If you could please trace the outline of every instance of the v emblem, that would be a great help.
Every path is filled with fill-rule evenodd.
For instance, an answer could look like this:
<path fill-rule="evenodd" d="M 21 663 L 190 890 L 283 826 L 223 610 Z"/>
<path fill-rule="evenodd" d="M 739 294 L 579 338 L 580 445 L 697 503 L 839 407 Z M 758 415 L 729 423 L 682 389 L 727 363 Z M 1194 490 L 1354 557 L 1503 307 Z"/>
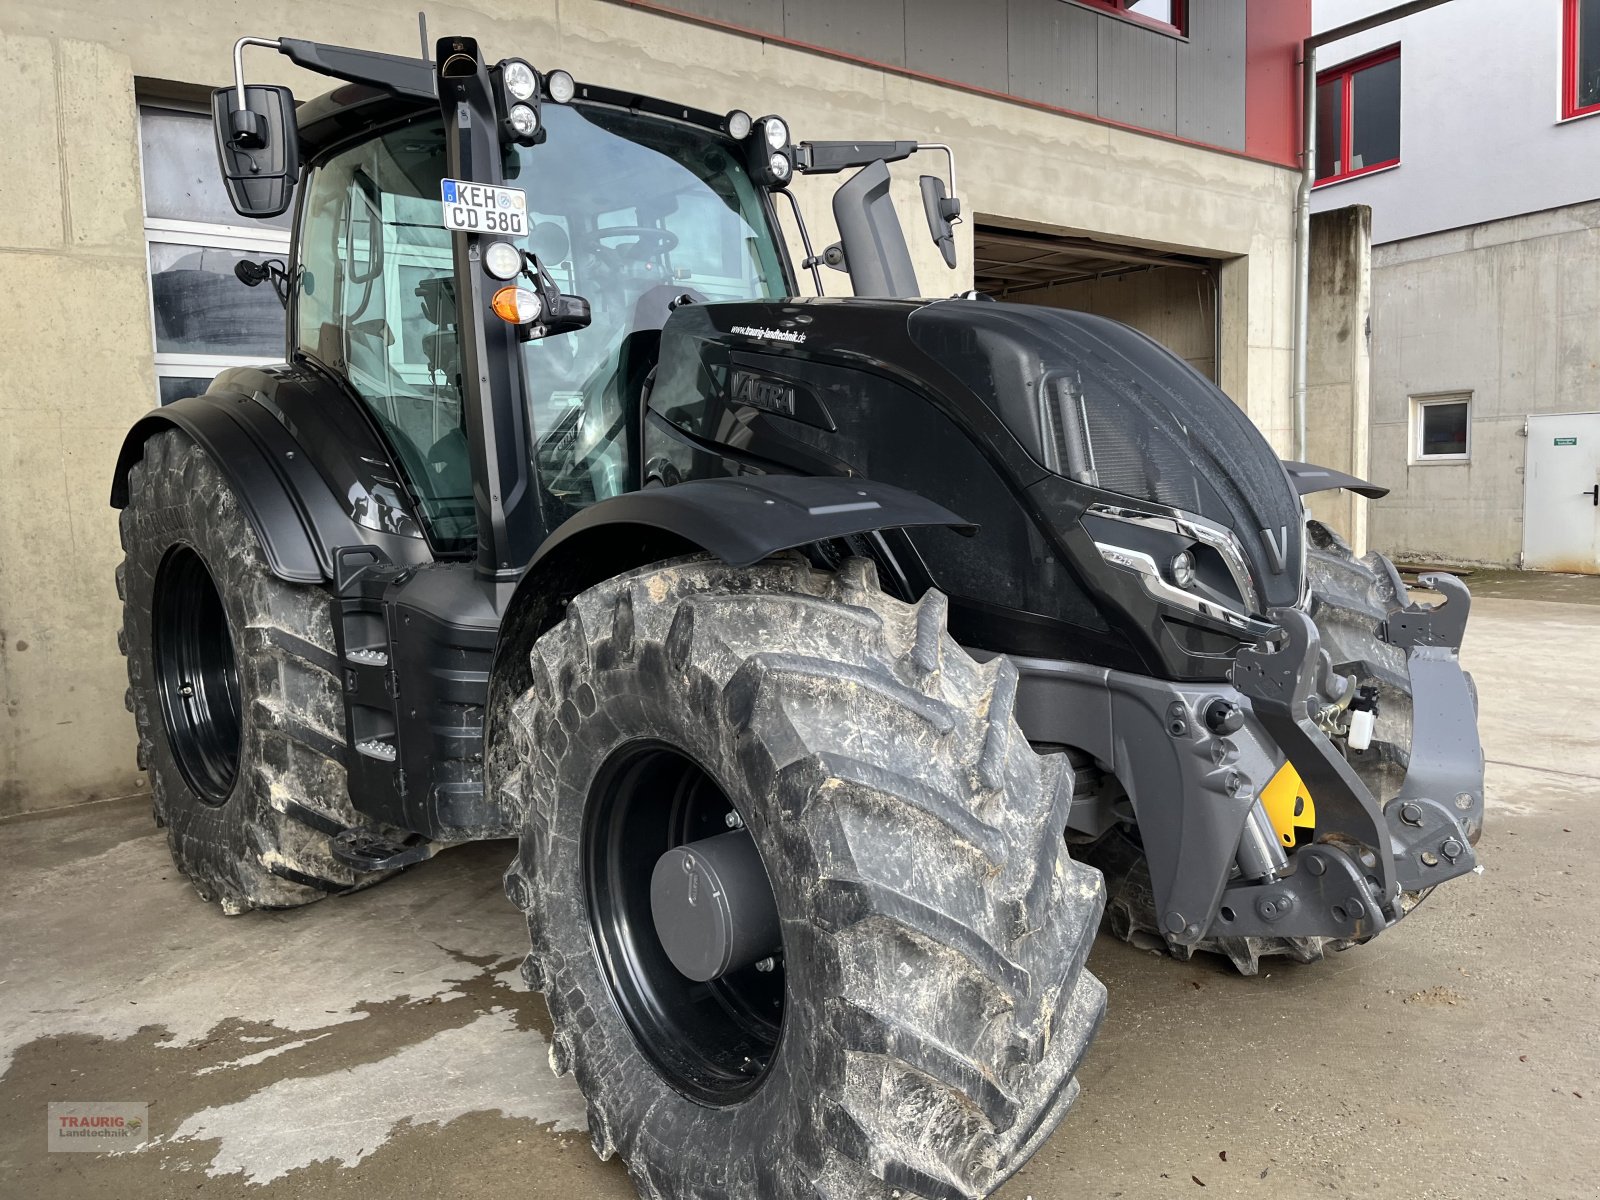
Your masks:
<path fill-rule="evenodd" d="M 1260 533 L 1267 552 L 1270 567 L 1274 574 L 1283 574 L 1287 566 L 1288 538 L 1287 526 L 1281 526 L 1277 532 L 1276 539 L 1271 529 L 1262 529 Z"/>

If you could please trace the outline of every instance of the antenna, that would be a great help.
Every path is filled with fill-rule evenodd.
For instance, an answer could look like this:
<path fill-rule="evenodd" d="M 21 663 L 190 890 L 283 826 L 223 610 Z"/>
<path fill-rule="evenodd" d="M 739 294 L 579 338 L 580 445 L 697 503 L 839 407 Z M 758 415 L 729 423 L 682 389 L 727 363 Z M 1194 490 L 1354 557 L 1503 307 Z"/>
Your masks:
<path fill-rule="evenodd" d="M 429 46 L 426 14 L 424 10 L 418 10 L 418 25 L 422 59 L 426 62 L 432 62 Z"/>

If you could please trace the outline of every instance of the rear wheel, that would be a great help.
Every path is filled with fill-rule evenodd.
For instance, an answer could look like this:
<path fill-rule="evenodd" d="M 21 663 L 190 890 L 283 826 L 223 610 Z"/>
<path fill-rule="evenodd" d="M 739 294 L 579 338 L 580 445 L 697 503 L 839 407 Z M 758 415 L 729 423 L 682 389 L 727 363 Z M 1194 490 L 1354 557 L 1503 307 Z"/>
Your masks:
<path fill-rule="evenodd" d="M 694 559 L 633 573 L 584 592 L 532 652 L 533 686 L 513 712 L 525 827 L 506 890 L 529 915 L 528 982 L 545 992 L 553 1022 L 552 1067 L 577 1074 L 597 1152 L 624 1156 L 641 1194 L 666 1200 L 943 1198 L 985 1196 L 1021 1165 L 1058 1123 L 1078 1091 L 1073 1074 L 1103 1011 L 1104 989 L 1083 966 L 1103 900 L 1098 874 L 1067 857 L 1063 837 L 1073 781 L 1065 759 L 1035 756 L 1011 719 L 1017 674 L 1007 661 L 976 665 L 944 633 L 944 598 L 932 592 L 913 608 L 884 596 L 863 559 L 830 576 L 795 558 L 739 569 Z"/>
<path fill-rule="evenodd" d="M 357 821 L 346 790 L 342 706 L 328 596 L 319 589 L 289 585 L 271 575 L 230 486 L 208 454 L 180 431 L 152 435 L 129 475 L 129 500 L 120 517 L 124 560 L 116 574 L 125 614 L 119 643 L 128 660 L 127 704 L 137 723 L 139 766 L 149 774 L 155 820 L 165 826 L 173 859 L 204 899 L 219 902 L 226 912 L 299 905 L 373 882 L 384 876 L 354 872 L 330 854 L 330 837 Z"/>

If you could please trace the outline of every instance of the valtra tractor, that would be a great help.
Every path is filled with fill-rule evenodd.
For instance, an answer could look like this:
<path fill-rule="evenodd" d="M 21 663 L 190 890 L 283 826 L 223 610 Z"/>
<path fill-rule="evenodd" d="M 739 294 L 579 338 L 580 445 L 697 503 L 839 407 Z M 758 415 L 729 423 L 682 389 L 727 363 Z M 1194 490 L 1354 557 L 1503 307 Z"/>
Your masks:
<path fill-rule="evenodd" d="M 1180 955 L 1214 950 L 1251 973 L 1265 954 L 1308 960 L 1376 937 L 1440 883 L 1473 870 L 1484 797 L 1474 692 L 1457 659 L 1470 598 L 1450 576 L 1428 578 L 1443 604 L 1412 604 L 1395 569 L 1307 518 L 1301 493 L 1361 481 L 1281 459 L 1214 384 L 1138 332 L 1098 316 L 963 297 L 923 300 L 889 190 L 889 165 L 928 151 L 954 177 L 947 149 L 913 141 L 795 142 L 781 117 L 715 114 L 483 55 L 472 38 L 449 37 L 415 60 L 287 38 L 242 40 L 213 109 L 224 182 L 245 217 L 296 211 L 288 259 L 240 265 L 242 282 L 274 287 L 286 308 L 285 363 L 225 370 L 204 394 L 149 412 L 128 434 L 111 488 L 126 555 L 118 575 L 139 755 L 176 863 L 225 912 L 296 905 L 369 886 L 462 841 L 518 838 L 504 890 L 528 918 L 527 981 L 549 1004 L 554 1070 L 577 1076 L 597 1152 L 622 1155 L 642 1196 L 679 1199 L 984 1197 L 1020 1166 L 1066 1114 L 1106 993 L 1084 964 L 1099 924 Z M 803 295 L 778 219 L 795 174 L 837 174 L 837 243 L 816 253 L 793 204 L 804 274 L 847 270 L 855 296 Z M 298 109 L 287 90 L 243 82 L 244 47 L 266 47 L 343 82 Z M 954 179 L 921 178 L 927 230 L 953 264 Z"/>

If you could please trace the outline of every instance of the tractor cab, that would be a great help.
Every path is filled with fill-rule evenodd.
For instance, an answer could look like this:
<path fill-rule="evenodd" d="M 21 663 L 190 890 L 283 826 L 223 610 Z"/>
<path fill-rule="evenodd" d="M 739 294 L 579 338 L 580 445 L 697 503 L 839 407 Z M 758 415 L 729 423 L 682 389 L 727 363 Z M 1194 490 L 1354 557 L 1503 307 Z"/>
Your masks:
<path fill-rule="evenodd" d="M 773 202 L 798 172 L 827 173 L 864 167 L 836 196 L 842 243 L 815 256 L 797 206 L 790 201 L 818 292 L 824 262 L 850 272 L 858 294 L 912 295 L 918 286 L 888 193 L 887 163 L 918 151 L 917 142 L 792 143 L 786 122 L 735 110 L 723 116 L 576 81 L 564 70 L 542 74 L 518 58 L 485 65 L 472 38 L 442 38 L 435 59 L 409 59 L 294 40 L 246 39 L 239 44 L 275 48 L 299 64 L 352 82 L 296 110 L 288 89 L 245 84 L 237 53 L 235 86 L 217 91 L 213 107 L 224 179 L 239 212 L 263 217 L 298 203 L 292 262 L 276 281 L 288 312 L 289 357 L 325 372 L 359 398 L 404 480 L 416 519 L 436 555 L 478 550 L 480 570 L 502 580 L 516 576 L 543 538 L 585 507 L 642 487 L 641 397 L 658 356 L 662 328 L 675 307 L 721 301 L 772 301 L 797 293 Z M 959 211 L 940 178 L 928 176 L 923 187 L 931 232 L 953 258 L 949 227 Z M 475 461 L 503 475 L 497 497 L 474 490 Z M 262 265 L 245 282 L 259 282 L 271 273 Z"/>
<path fill-rule="evenodd" d="M 643 383 L 655 362 L 661 329 L 675 303 L 778 297 L 790 287 L 766 197 L 745 171 L 738 146 L 726 135 L 681 122 L 600 105 L 576 103 L 545 108 L 543 143 L 507 146 L 500 166 L 503 180 L 525 194 L 525 246 L 560 292 L 587 300 L 590 323 L 564 335 L 518 341 L 536 477 L 556 523 L 589 504 L 633 489 L 636 471 L 630 439 Z M 449 173 L 442 120 L 435 112 L 397 123 L 320 157 L 306 173 L 289 294 L 293 349 L 345 378 L 384 432 L 415 485 L 420 517 L 439 546 L 470 545 L 475 535 L 469 438 L 461 384 L 461 353 L 451 231 L 440 222 L 441 188 Z"/>

